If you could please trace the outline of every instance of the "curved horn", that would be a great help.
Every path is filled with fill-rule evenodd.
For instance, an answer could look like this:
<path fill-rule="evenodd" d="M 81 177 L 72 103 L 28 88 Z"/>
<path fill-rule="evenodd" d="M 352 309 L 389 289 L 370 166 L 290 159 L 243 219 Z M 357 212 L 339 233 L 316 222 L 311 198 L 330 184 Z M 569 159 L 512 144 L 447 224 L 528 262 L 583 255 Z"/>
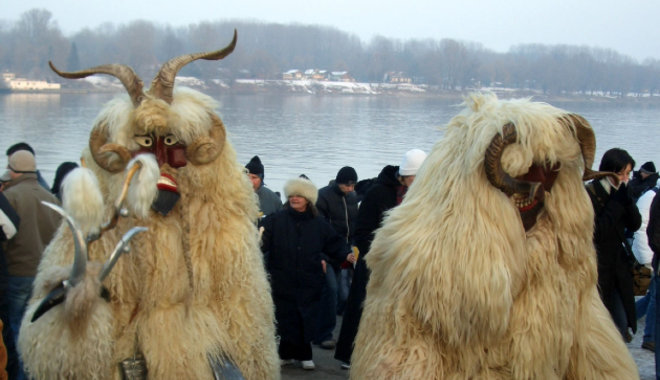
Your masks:
<path fill-rule="evenodd" d="M 541 183 L 517 180 L 504 171 L 501 164 L 501 157 L 505 147 L 515 142 L 517 138 L 517 132 L 513 123 L 509 122 L 502 128 L 502 133 L 494 136 L 486 151 L 484 164 L 487 178 L 491 184 L 502 191 L 509 196 L 517 193 L 527 194 L 531 200 Z"/>
<path fill-rule="evenodd" d="M 107 262 L 103 265 L 102 269 L 99 274 L 99 282 L 103 282 L 114 266 L 122 253 L 128 252 L 128 244 L 130 241 L 136 234 L 147 230 L 147 228 L 138 226 L 139 227 L 134 227 L 124 234 L 121 239 L 117 244 L 115 248 L 111 254 Z"/>
<path fill-rule="evenodd" d="M 112 173 L 116 173 L 123 170 L 131 159 L 131 155 L 127 148 L 121 145 L 112 143 L 107 143 L 107 138 L 104 132 L 98 128 L 94 128 L 90 135 L 89 145 L 92 156 L 97 164 L 104 169 Z"/>
<path fill-rule="evenodd" d="M 57 212 L 64 217 L 73 235 L 74 247 L 74 261 L 68 281 L 68 287 L 72 287 L 76 285 L 84 278 L 86 269 L 87 259 L 87 245 L 84 237 L 80 229 L 76 225 L 74 220 L 60 207 L 54 204 L 44 201 L 41 202 L 41 203 Z"/>
<path fill-rule="evenodd" d="M 213 161 L 219 156 L 223 149 L 226 137 L 226 133 L 223 123 L 217 115 L 211 114 L 213 124 L 209 133 L 209 136 L 202 136 L 193 141 L 186 149 L 186 157 L 193 165 L 203 165 Z"/>
<path fill-rule="evenodd" d="M 140 104 L 144 97 L 143 88 L 143 83 L 133 70 L 133 69 L 128 66 L 120 64 L 110 64 L 98 66 L 88 69 L 75 72 L 63 72 L 58 70 L 50 60 L 49 62 L 49 66 L 55 73 L 64 78 L 73 79 L 77 79 L 84 78 L 91 75 L 98 74 L 108 74 L 120 80 L 131 98 L 133 104 L 136 108 Z"/>
<path fill-rule="evenodd" d="M 191 54 L 175 57 L 164 64 L 157 75 L 152 81 L 149 93 L 155 97 L 163 100 L 170 105 L 173 99 L 172 96 L 175 77 L 180 69 L 187 64 L 198 59 L 211 60 L 218 60 L 222 59 L 234 51 L 237 40 L 237 31 L 234 30 L 233 38 L 229 45 L 222 49 L 216 51 Z"/>
<path fill-rule="evenodd" d="M 591 169 L 595 157 L 596 145 L 595 135 L 593 130 L 586 119 L 579 115 L 575 114 L 569 114 L 565 116 L 565 118 L 568 124 L 572 124 L 574 127 L 577 139 L 580 145 L 585 167 L 583 177 L 583 181 L 586 181 L 606 176 L 610 176 L 618 183 L 619 179 L 617 173 L 609 172 L 595 171 Z"/>

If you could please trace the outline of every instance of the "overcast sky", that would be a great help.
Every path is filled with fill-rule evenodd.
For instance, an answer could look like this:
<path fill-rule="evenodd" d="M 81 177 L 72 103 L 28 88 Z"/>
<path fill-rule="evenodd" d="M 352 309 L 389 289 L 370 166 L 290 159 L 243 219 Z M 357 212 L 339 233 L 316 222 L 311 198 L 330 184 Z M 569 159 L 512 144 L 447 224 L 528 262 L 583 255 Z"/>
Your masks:
<path fill-rule="evenodd" d="M 48 9 L 63 32 L 68 35 L 85 27 L 94 28 L 105 22 L 120 24 L 140 19 L 176 26 L 183 26 L 204 21 L 224 21 L 234 19 L 283 23 L 293 23 L 329 26 L 360 36 L 365 42 L 375 35 L 405 40 L 412 38 L 454 39 L 481 43 L 487 48 L 503 53 L 513 45 L 528 43 L 582 45 L 612 49 L 641 61 L 649 57 L 660 59 L 660 0 L 505 0 L 497 1 L 475 0 L 448 1 L 432 0 L 306 0 L 235 0 L 230 2 L 222 0 L 105 0 L 5 0 L 0 20 L 15 21 L 26 11 L 35 8 Z"/>

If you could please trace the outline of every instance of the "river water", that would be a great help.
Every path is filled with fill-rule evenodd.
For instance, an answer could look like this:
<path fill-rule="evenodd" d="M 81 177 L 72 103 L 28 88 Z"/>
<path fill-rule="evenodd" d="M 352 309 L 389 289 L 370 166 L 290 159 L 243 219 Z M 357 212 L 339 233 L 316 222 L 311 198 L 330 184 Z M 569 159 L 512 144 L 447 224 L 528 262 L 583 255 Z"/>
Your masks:
<path fill-rule="evenodd" d="M 459 111 L 458 101 L 424 97 L 276 95 L 260 94 L 256 95 L 228 95 L 217 98 L 221 104 L 218 110 L 226 126 L 229 138 L 237 152 L 239 161 L 245 165 L 253 155 L 259 155 L 265 167 L 265 183 L 275 191 L 281 191 L 286 180 L 304 172 L 319 187 L 326 185 L 343 165 L 354 166 L 360 178 L 375 177 L 386 164 L 398 165 L 404 152 L 412 147 L 428 151 L 442 136 L 441 126 Z M 0 153 L 13 143 L 25 140 L 36 149 L 37 164 L 47 181 L 51 183 L 56 168 L 62 161 L 77 161 L 87 142 L 92 123 L 105 102 L 116 95 L 110 94 L 0 94 Z M 616 104 L 597 102 L 579 102 L 554 105 L 584 116 L 594 127 L 597 139 L 596 166 L 605 150 L 617 146 L 628 150 L 637 162 L 636 170 L 644 161 L 652 160 L 660 166 L 660 106 L 654 107 L 644 104 Z M 0 165 L 7 164 L 4 157 Z"/>

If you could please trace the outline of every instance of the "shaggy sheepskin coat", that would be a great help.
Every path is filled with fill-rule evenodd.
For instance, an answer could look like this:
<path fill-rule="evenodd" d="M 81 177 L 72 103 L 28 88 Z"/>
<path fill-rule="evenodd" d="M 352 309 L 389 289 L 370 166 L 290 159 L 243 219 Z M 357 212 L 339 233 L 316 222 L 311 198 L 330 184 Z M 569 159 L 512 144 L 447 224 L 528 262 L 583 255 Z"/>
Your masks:
<path fill-rule="evenodd" d="M 635 364 L 598 295 L 596 257 L 592 242 L 594 213 L 582 180 L 585 165 L 575 127 L 576 122 L 563 111 L 546 104 L 522 100 L 500 101 L 493 95 L 472 95 L 466 102 L 466 108 L 449 122 L 443 138 L 426 159 L 402 203 L 391 211 L 377 232 L 366 260 L 371 273 L 360 326 L 379 326 L 359 329 L 351 364 L 351 379 L 631 379 L 639 377 Z M 532 164 L 558 169 L 552 191 L 545 191 L 545 204 L 528 231 L 523 225 L 517 201 L 491 184 L 485 173 L 485 153 L 491 142 L 510 123 L 518 130 L 516 140 L 504 149 L 500 160 L 502 169 L 513 178 L 526 174 Z"/>
<path fill-rule="evenodd" d="M 71 233 L 64 224 L 44 253 L 35 282 L 33 296 L 25 315 L 20 333 L 19 347 L 29 375 L 37 379 L 120 379 L 119 363 L 138 352 L 144 355 L 150 379 L 214 379 L 210 362 L 230 360 L 247 379 L 279 379 L 279 360 L 276 350 L 273 306 L 255 224 L 258 214 L 256 198 L 232 147 L 225 139 L 224 125 L 214 112 L 218 104 L 209 97 L 191 89 L 175 89 L 172 104 L 147 96 L 137 109 L 128 97 L 118 98 L 106 106 L 95 123 L 95 130 L 108 133 L 108 140 L 132 151 L 140 150 L 133 141 L 135 135 L 174 135 L 188 147 L 199 140 L 214 148 L 205 152 L 219 155 L 207 163 L 189 163 L 176 169 L 165 163 L 159 169 L 177 181 L 180 198 L 166 217 L 152 210 L 143 218 L 132 215 L 120 218 L 118 225 L 89 246 L 89 264 L 103 263 L 124 233 L 136 225 L 149 228 L 132 239 L 130 253 L 121 257 L 103 284 L 109 292 L 109 303 L 100 297 L 89 299 L 88 314 L 73 316 L 64 314 L 70 300 L 53 308 L 34 322 L 30 321 L 39 302 L 59 282 L 67 278 L 73 258 L 74 247 Z M 82 159 L 98 178 L 106 209 L 109 216 L 125 176 L 123 172 L 112 173 L 99 166 L 92 155 L 89 147 L 83 153 Z"/>

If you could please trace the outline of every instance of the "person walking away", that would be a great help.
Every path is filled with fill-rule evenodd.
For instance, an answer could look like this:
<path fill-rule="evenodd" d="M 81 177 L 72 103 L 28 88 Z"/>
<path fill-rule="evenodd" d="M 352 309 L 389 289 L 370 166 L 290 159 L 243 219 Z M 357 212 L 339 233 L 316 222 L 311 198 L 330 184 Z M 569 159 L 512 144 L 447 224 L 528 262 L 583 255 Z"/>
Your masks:
<path fill-rule="evenodd" d="M 283 365 L 291 364 L 295 361 L 300 361 L 304 370 L 316 369 L 313 360 L 311 343 L 316 327 L 318 305 L 325 280 L 324 273 L 329 261 L 340 262 L 344 260 L 355 261 L 352 251 L 346 243 L 318 213 L 315 206 L 318 191 L 311 181 L 303 178 L 296 178 L 286 182 L 284 189 L 287 201 L 283 209 L 266 217 L 262 224 L 262 249 L 264 253 L 266 268 L 270 276 L 272 294 L 275 306 L 275 316 L 277 324 L 277 331 L 280 338 L 278 351 Z"/>
<path fill-rule="evenodd" d="M 10 156 L 8 162 L 8 171 L 3 177 L 8 175 L 11 179 L 7 183 L 3 192 L 12 207 L 21 219 L 15 236 L 7 241 L 5 253 L 8 275 L 8 304 L 9 324 L 13 334 L 14 342 L 18 342 L 18 333 L 27 302 L 31 294 L 32 285 L 42 253 L 54 235 L 61 221 L 60 215 L 40 202 L 44 201 L 59 204 L 57 198 L 39 184 L 36 172 L 36 165 L 34 156 L 28 150 L 18 150 Z M 23 379 L 24 375 L 21 370 L 17 379 Z"/>
<path fill-rule="evenodd" d="M 266 216 L 276 212 L 282 208 L 282 203 L 280 196 L 265 186 L 264 181 L 264 167 L 259 157 L 255 155 L 245 166 L 249 178 L 253 185 L 253 189 L 258 196 L 260 213 L 261 217 Z"/>
<path fill-rule="evenodd" d="M 346 166 L 339 170 L 334 181 L 319 190 L 316 206 L 320 214 L 344 240 L 348 245 L 352 245 L 354 225 L 358 210 L 357 199 L 354 189 L 358 177 L 356 172 L 352 167 Z M 336 342 L 333 337 L 340 300 L 344 302 L 348 296 L 348 287 L 342 284 L 341 271 L 349 272 L 353 267 L 345 261 L 337 266 L 328 264 L 325 275 L 326 283 L 323 289 L 320 303 L 319 318 L 316 335 L 313 343 L 324 349 L 335 349 Z"/>
<path fill-rule="evenodd" d="M 631 271 L 631 260 L 624 245 L 624 234 L 626 229 L 632 231 L 637 230 L 641 224 L 641 216 L 626 187 L 631 171 L 635 164 L 633 159 L 624 149 L 614 148 L 605 152 L 600 163 L 599 170 L 616 173 L 617 178 L 607 177 L 589 182 L 586 186 L 594 209 L 594 243 L 597 255 L 598 279 L 598 285 L 599 293 L 604 304 L 610 313 L 615 324 L 626 342 L 633 340 L 628 330 L 630 328 L 635 333 L 636 329 L 635 304 L 633 290 L 633 281 Z"/>
<path fill-rule="evenodd" d="M 353 345 L 359 326 L 369 273 L 364 260 L 369 250 L 376 229 L 380 227 L 385 212 L 400 204 L 407 190 L 412 184 L 418 171 L 426 157 L 426 153 L 418 149 L 413 149 L 406 152 L 400 166 L 389 165 L 384 167 L 362 201 L 359 208 L 354 239 L 359 253 L 339 335 L 334 356 L 340 362 L 343 369 L 350 369 L 350 361 L 353 350 Z M 370 326 L 370 328 L 377 328 L 377 326 Z"/>

